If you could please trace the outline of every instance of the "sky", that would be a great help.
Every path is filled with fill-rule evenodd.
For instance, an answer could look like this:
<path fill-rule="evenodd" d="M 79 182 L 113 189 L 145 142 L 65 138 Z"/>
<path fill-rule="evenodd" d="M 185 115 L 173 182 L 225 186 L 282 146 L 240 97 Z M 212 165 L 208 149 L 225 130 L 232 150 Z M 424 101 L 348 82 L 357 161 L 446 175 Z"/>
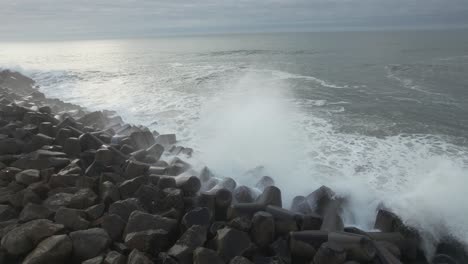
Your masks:
<path fill-rule="evenodd" d="M 33 39 L 84 39 L 203 34 L 222 33 L 316 31 L 363 29 L 413 28 L 452 28 L 468 26 L 468 0 L 200 0 L 196 1 L 192 0 L 0 0 L 0 40 Z"/>

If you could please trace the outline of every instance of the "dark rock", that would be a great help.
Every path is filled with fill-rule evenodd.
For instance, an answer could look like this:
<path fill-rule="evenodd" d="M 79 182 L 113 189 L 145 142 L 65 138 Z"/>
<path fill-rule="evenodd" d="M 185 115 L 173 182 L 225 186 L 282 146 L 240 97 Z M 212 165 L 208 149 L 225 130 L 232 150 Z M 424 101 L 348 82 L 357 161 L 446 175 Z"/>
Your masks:
<path fill-rule="evenodd" d="M 102 143 L 97 140 L 97 138 L 88 133 L 83 133 L 79 138 L 80 143 L 81 147 L 81 150 L 84 151 L 92 149 L 96 150 L 100 148 L 102 145 Z"/>
<path fill-rule="evenodd" d="M 185 214 L 182 220 L 182 224 L 185 228 L 189 228 L 194 225 L 205 226 L 203 227 L 208 227 L 210 226 L 211 218 L 211 214 L 207 207 L 198 207 L 193 209 Z"/>
<path fill-rule="evenodd" d="M 82 264 L 101 264 L 103 263 L 104 257 L 102 256 L 99 256 L 92 258 L 82 262 Z"/>
<path fill-rule="evenodd" d="M 252 239 L 260 248 L 265 248 L 274 241 L 275 235 L 275 222 L 273 216 L 269 213 L 261 211 L 254 214 L 252 221 L 252 227 L 251 231 Z"/>
<path fill-rule="evenodd" d="M 21 172 L 21 170 L 17 168 L 11 167 L 6 167 L 0 171 L 0 180 L 5 180 L 3 181 L 11 182 L 14 178 L 15 180 L 15 175 Z"/>
<path fill-rule="evenodd" d="M 38 127 L 38 132 L 42 134 L 46 135 L 50 137 L 53 137 L 55 134 L 54 128 L 51 122 L 42 122 Z"/>
<path fill-rule="evenodd" d="M 121 239 L 123 231 L 126 225 L 126 222 L 119 216 L 115 214 L 107 214 L 109 215 L 105 215 L 102 219 L 101 227 L 108 233 L 112 240 L 116 241 Z"/>
<path fill-rule="evenodd" d="M 51 196 L 44 201 L 43 204 L 46 207 L 50 210 L 54 212 L 58 210 L 58 208 L 63 207 L 67 207 L 69 204 L 73 196 L 73 194 L 67 193 L 58 193 Z"/>
<path fill-rule="evenodd" d="M 109 252 L 108 252 L 104 261 L 104 264 L 126 264 L 127 259 L 125 255 L 123 255 L 116 251 L 111 251 Z"/>
<path fill-rule="evenodd" d="M 199 247 L 194 250 L 193 255 L 193 264 L 204 264 L 208 263 L 213 264 L 224 264 L 224 262 L 221 257 L 220 258 L 216 251 L 209 249 L 201 247 Z"/>
<path fill-rule="evenodd" d="M 157 206 L 159 199 L 160 201 L 159 193 L 160 195 L 159 189 L 155 187 L 150 185 L 142 185 L 136 192 L 136 196 L 140 203 L 146 211 L 153 213 L 157 212 Z"/>
<path fill-rule="evenodd" d="M 82 189 L 73 195 L 68 206 L 68 207 L 78 209 L 85 209 L 95 204 L 98 198 L 98 197 L 91 189 L 87 188 L 86 189 Z"/>
<path fill-rule="evenodd" d="M 162 145 L 158 144 L 154 144 L 147 149 L 146 150 L 148 154 L 157 160 L 159 160 L 162 155 L 164 151 L 164 147 Z"/>
<path fill-rule="evenodd" d="M 141 252 L 136 249 L 135 249 L 129 254 L 127 264 L 153 264 L 153 262 L 148 256 Z"/>
<path fill-rule="evenodd" d="M 130 146 L 131 145 L 124 144 L 120 149 L 121 152 L 128 155 L 134 152 L 135 151 L 134 147 Z"/>
<path fill-rule="evenodd" d="M 250 260 L 244 257 L 240 256 L 236 256 L 228 263 L 231 264 L 253 264 Z"/>
<path fill-rule="evenodd" d="M 31 203 L 28 203 L 23 209 L 20 214 L 19 219 L 20 222 L 27 222 L 32 220 L 41 219 L 48 219 L 52 217 L 53 213 L 52 211 L 51 211 L 47 208 L 45 206 Z"/>
<path fill-rule="evenodd" d="M 276 185 L 275 184 L 274 180 L 270 177 L 268 176 L 264 176 L 256 183 L 255 187 L 262 191 L 267 187 L 272 186 Z"/>
<path fill-rule="evenodd" d="M 174 257 L 178 262 L 182 264 L 187 263 L 192 263 L 193 259 L 193 251 L 197 248 L 203 246 L 206 240 L 207 232 L 207 228 L 200 226 L 192 226 L 179 238 L 173 247 L 168 250 L 168 255 Z"/>
<path fill-rule="evenodd" d="M 140 176 L 135 178 L 125 181 L 120 184 L 118 188 L 122 199 L 126 199 L 128 198 L 135 197 L 136 192 L 142 185 L 146 184 L 148 180 L 146 176 Z"/>
<path fill-rule="evenodd" d="M 39 243 L 35 249 L 24 259 L 23 264 L 41 264 L 60 263 L 64 263 L 72 253 L 72 242 L 70 238 L 66 235 L 57 235 L 47 238 Z"/>
<path fill-rule="evenodd" d="M 104 128 L 107 124 L 107 120 L 106 118 L 101 111 L 94 111 L 96 112 L 92 112 L 85 115 L 79 119 L 77 121 L 81 123 L 86 126 L 92 126 L 98 128 Z"/>
<path fill-rule="evenodd" d="M 14 255 L 21 255 L 31 251 L 39 242 L 45 238 L 52 236 L 63 230 L 63 225 L 55 224 L 49 220 L 42 219 L 38 220 L 34 220 L 18 226 L 14 228 L 10 231 L 2 238 L 1 243 L 2 248 L 6 250 L 9 254 Z"/>
<path fill-rule="evenodd" d="M 236 256 L 242 256 L 250 247 L 251 242 L 248 234 L 244 232 L 229 228 L 225 228 L 218 230 L 217 235 L 215 239 L 218 254 L 222 257 L 225 262 L 229 262 L 233 258 Z"/>
<path fill-rule="evenodd" d="M 252 191 L 249 187 L 245 186 L 239 186 L 234 190 L 233 194 L 235 202 L 240 203 L 252 203 L 254 200 L 253 192 Z"/>
<path fill-rule="evenodd" d="M 174 177 L 176 182 L 176 186 L 184 191 L 184 193 L 188 195 L 192 195 L 196 193 L 200 190 L 201 184 L 201 183 L 198 177 L 194 176 L 184 175 L 180 175 L 175 177 Z"/>
<path fill-rule="evenodd" d="M 110 214 L 115 214 L 119 216 L 125 221 L 127 221 L 132 212 L 137 211 L 142 211 L 143 209 L 136 198 L 129 198 L 129 199 L 118 201 L 110 205 L 108 210 Z"/>
<path fill-rule="evenodd" d="M 55 139 L 49 136 L 42 134 L 37 134 L 32 137 L 31 145 L 29 151 L 32 151 L 37 150 L 46 145 L 51 145 L 53 144 Z"/>
<path fill-rule="evenodd" d="M 346 260 L 346 252 L 344 248 L 339 244 L 331 242 L 326 242 L 321 245 L 314 257 L 314 264 L 341 264 L 345 262 Z"/>
<path fill-rule="evenodd" d="M 176 135 L 174 134 L 162 134 L 164 135 L 160 135 L 156 138 L 155 143 L 159 144 L 165 147 L 168 146 L 172 145 L 176 143 Z"/>
<path fill-rule="evenodd" d="M 17 217 L 17 212 L 12 208 L 8 205 L 1 205 L 0 203 L 0 222 L 7 221 L 13 219 Z"/>
<path fill-rule="evenodd" d="M 81 152 L 81 145 L 78 138 L 70 137 L 71 138 L 67 138 L 64 143 L 63 150 L 68 156 L 73 157 L 79 157 L 79 156 Z"/>
<path fill-rule="evenodd" d="M 280 263 L 291 263 L 291 254 L 288 242 L 285 238 L 280 238 L 270 245 L 271 250 L 275 253 L 276 257 L 280 260 Z"/>
<path fill-rule="evenodd" d="M 111 204 L 120 200 L 120 194 L 118 188 L 113 183 L 109 181 L 106 181 L 101 184 L 100 193 L 100 198 L 103 203 L 107 206 Z"/>
<path fill-rule="evenodd" d="M 83 177 L 78 174 L 69 174 L 65 175 L 55 174 L 51 176 L 49 180 L 49 184 L 51 188 L 64 187 L 74 187 L 80 178 Z"/>
<path fill-rule="evenodd" d="M 85 218 L 86 217 L 86 213 L 84 211 L 62 207 L 57 210 L 57 211 L 55 215 L 55 222 L 64 225 L 67 229 L 76 230 L 83 230 L 88 228 L 90 224 Z"/>
<path fill-rule="evenodd" d="M 132 179 L 137 177 L 140 176 L 144 175 L 148 172 L 149 166 L 148 164 L 143 163 L 135 161 L 130 161 L 127 166 L 125 170 L 125 174 L 128 179 Z"/>
<path fill-rule="evenodd" d="M 161 229 L 153 229 L 149 230 L 142 231 L 129 233 L 125 236 L 125 245 L 130 249 L 136 249 L 140 251 L 152 254 L 157 254 L 160 252 L 165 251 L 169 248 L 170 244 L 170 239 L 168 231 Z"/>
<path fill-rule="evenodd" d="M 174 177 L 164 176 L 160 177 L 158 182 L 157 187 L 162 190 L 162 189 L 171 188 L 176 188 L 176 182 Z"/>
<path fill-rule="evenodd" d="M 130 233 L 148 230 L 155 229 L 162 229 L 171 233 L 176 229 L 177 225 L 177 221 L 173 219 L 162 217 L 158 215 L 153 215 L 139 211 L 134 211 L 130 216 L 124 232 L 124 237 Z"/>
<path fill-rule="evenodd" d="M 244 232 L 250 232 L 250 231 L 252 227 L 252 219 L 249 217 L 237 217 L 233 219 L 227 224 L 231 227 Z"/>
<path fill-rule="evenodd" d="M 222 221 L 216 221 L 211 224 L 208 230 L 208 238 L 210 239 L 214 238 L 217 234 L 217 231 L 226 227 L 226 223 Z"/>
<path fill-rule="evenodd" d="M 97 162 L 105 166 L 108 166 L 112 164 L 113 158 L 113 154 L 111 150 L 105 148 L 101 148 L 96 151 L 95 158 L 95 162 Z"/>
<path fill-rule="evenodd" d="M 399 218 L 398 216 L 391 212 L 386 210 L 380 209 L 378 212 L 375 223 L 374 228 L 377 229 L 381 230 L 383 232 L 392 232 L 399 231 L 399 228 L 403 226 L 402 222 Z"/>
<path fill-rule="evenodd" d="M 86 209 L 85 212 L 87 216 L 88 219 L 95 220 L 99 218 L 103 215 L 104 212 L 106 207 L 105 204 L 101 203 L 92 206 Z"/>
<path fill-rule="evenodd" d="M 111 243 L 111 239 L 105 230 L 100 228 L 92 228 L 92 229 L 76 231 L 69 234 L 73 244 L 73 256 L 79 259 L 84 260 L 92 258 L 97 256 L 106 250 Z"/>
<path fill-rule="evenodd" d="M 31 169 L 27 170 L 25 170 L 15 175 L 15 178 L 17 182 L 27 185 L 40 181 L 41 179 L 39 170 Z"/>
<path fill-rule="evenodd" d="M 308 214 L 301 217 L 300 226 L 300 230 L 319 230 L 322 224 L 322 217 L 318 215 L 314 214 L 310 213 L 312 214 Z"/>
<path fill-rule="evenodd" d="M 11 154 L 19 154 L 22 150 L 24 148 L 24 144 L 23 142 L 16 139 L 11 138 L 8 138 L 0 140 L 0 155 Z"/>
<path fill-rule="evenodd" d="M 39 107 L 38 111 L 45 114 L 51 114 L 52 112 L 51 107 L 49 106 L 41 106 L 43 107 Z"/>
<path fill-rule="evenodd" d="M 133 147 L 134 146 L 138 149 L 144 149 L 148 148 L 156 143 L 154 137 L 150 131 L 142 131 L 140 132 L 134 132 L 130 134 L 130 139 L 132 143 Z"/>
<path fill-rule="evenodd" d="M 280 189 L 274 186 L 267 186 L 264 190 L 262 194 L 257 198 L 256 202 L 261 204 L 265 206 L 270 205 L 281 207 L 282 207 L 282 202 L 281 193 Z"/>
<path fill-rule="evenodd" d="M 70 137 L 72 137 L 72 131 L 69 129 L 63 128 L 58 131 L 56 136 L 55 139 L 55 144 L 63 147 L 65 143 L 66 140 Z"/>

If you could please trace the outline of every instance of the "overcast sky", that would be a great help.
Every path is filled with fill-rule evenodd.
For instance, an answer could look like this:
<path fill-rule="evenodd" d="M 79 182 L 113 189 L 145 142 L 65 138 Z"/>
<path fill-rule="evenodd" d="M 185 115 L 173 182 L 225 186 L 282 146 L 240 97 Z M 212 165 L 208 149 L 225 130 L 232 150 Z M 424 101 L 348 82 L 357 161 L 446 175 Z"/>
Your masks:
<path fill-rule="evenodd" d="M 444 27 L 464 27 L 468 25 L 468 0 L 165 0 L 0 0 L 0 40 L 29 39 L 39 38 L 44 39 L 78 38 L 85 39 L 129 37 L 139 37 L 165 35 L 220 33 L 306 31 L 318 31 L 379 28 L 421 28 Z"/>

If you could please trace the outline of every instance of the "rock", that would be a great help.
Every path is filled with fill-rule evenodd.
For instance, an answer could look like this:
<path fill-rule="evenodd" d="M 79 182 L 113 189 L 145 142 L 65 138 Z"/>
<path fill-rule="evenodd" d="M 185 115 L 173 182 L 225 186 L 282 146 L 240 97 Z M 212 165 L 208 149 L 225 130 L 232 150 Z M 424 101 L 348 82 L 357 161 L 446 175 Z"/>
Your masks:
<path fill-rule="evenodd" d="M 139 211 L 133 211 L 130 216 L 124 232 L 124 237 L 130 233 L 148 230 L 155 229 L 162 229 L 171 233 L 176 229 L 177 225 L 177 221 L 173 219 L 167 218 L 157 215 L 153 215 Z"/>
<path fill-rule="evenodd" d="M 125 181 L 120 184 L 118 188 L 122 199 L 126 199 L 128 198 L 135 197 L 136 192 L 142 185 L 147 183 L 148 180 L 146 176 L 140 176 L 135 178 Z"/>
<path fill-rule="evenodd" d="M 50 122 L 42 122 L 38 127 L 38 132 L 41 134 L 48 135 L 46 136 L 53 137 L 55 134 L 54 129 L 52 123 Z"/>
<path fill-rule="evenodd" d="M 138 149 L 144 149 L 148 148 L 156 143 L 154 137 L 150 131 L 142 131 L 140 132 L 134 132 L 129 135 L 131 136 L 129 136 L 133 146 L 134 146 Z"/>
<path fill-rule="evenodd" d="M 177 210 L 183 211 L 184 209 L 184 198 L 183 193 L 180 189 L 174 188 L 164 188 L 162 192 L 162 197 L 163 195 L 162 201 L 161 199 L 157 205 L 158 205 L 158 209 L 161 211 L 165 211 L 170 209 L 173 208 Z"/>
<path fill-rule="evenodd" d="M 267 187 L 272 186 L 276 185 L 275 184 L 274 180 L 270 177 L 268 176 L 264 176 L 256 183 L 255 187 L 262 191 Z"/>
<path fill-rule="evenodd" d="M 103 203 L 107 206 L 111 204 L 120 200 L 120 194 L 118 188 L 113 183 L 109 181 L 106 181 L 101 184 L 100 193 L 100 198 Z"/>
<path fill-rule="evenodd" d="M 83 151 L 90 150 L 95 150 L 99 149 L 102 145 L 102 143 L 98 141 L 95 137 L 88 133 L 83 133 L 79 138 L 80 143 L 82 152 Z"/>
<path fill-rule="evenodd" d="M 114 203 L 109 206 L 109 214 L 115 214 L 121 217 L 124 221 L 128 221 L 130 215 L 135 211 L 142 211 L 143 209 L 136 198 L 131 198 L 119 201 L 118 201 Z"/>
<path fill-rule="evenodd" d="M 193 264 L 207 264 L 205 263 L 214 264 L 224 264 L 224 262 L 221 257 L 220 258 L 216 251 L 209 249 L 201 247 L 197 247 L 193 253 Z"/>
<path fill-rule="evenodd" d="M 86 209 L 85 212 L 87 216 L 87 218 L 93 221 L 99 218 L 103 215 L 104 212 L 106 207 L 105 204 L 101 203 L 92 206 Z"/>
<path fill-rule="evenodd" d="M 43 107 L 39 107 L 38 110 L 40 112 L 46 114 L 51 114 L 52 112 L 51 107 L 49 106 L 41 106 Z"/>
<path fill-rule="evenodd" d="M 244 232 L 250 232 L 252 226 L 252 222 L 250 217 L 236 217 L 230 221 L 228 225 L 231 227 Z"/>
<path fill-rule="evenodd" d="M 345 262 L 346 260 L 346 252 L 344 248 L 340 245 L 336 243 L 330 242 L 326 242 L 322 244 L 317 252 L 314 257 L 314 264 L 341 264 Z"/>
<path fill-rule="evenodd" d="M 161 176 L 163 177 L 160 177 L 158 182 L 157 187 L 162 190 L 168 188 L 176 188 L 176 182 L 174 177 L 165 176 Z"/>
<path fill-rule="evenodd" d="M 187 263 L 192 263 L 193 259 L 193 252 L 197 247 L 201 247 L 205 243 L 207 234 L 207 228 L 200 226 L 192 226 L 183 234 L 175 244 L 175 245 L 168 250 L 168 254 L 176 259 L 177 259 L 178 263 L 182 264 Z"/>
<path fill-rule="evenodd" d="M 180 175 L 173 178 L 175 178 L 177 188 L 179 188 L 183 190 L 186 195 L 191 195 L 195 194 L 199 191 L 201 187 L 201 183 L 198 177 L 196 176 L 184 175 Z"/>
<path fill-rule="evenodd" d="M 13 219 L 17 217 L 17 212 L 12 208 L 8 205 L 1 205 L 0 203 L 0 222 L 7 221 Z"/>
<path fill-rule="evenodd" d="M 100 128 L 104 128 L 107 124 L 107 119 L 101 111 L 94 111 L 96 112 L 92 112 L 85 115 L 79 119 L 77 121 L 81 123 L 85 126 L 90 126 Z"/>
<path fill-rule="evenodd" d="M 14 178 L 15 180 L 15 175 L 21 172 L 21 170 L 17 168 L 11 167 L 6 167 L 0 171 L 0 180 L 6 181 L 7 182 L 11 182 Z"/>
<path fill-rule="evenodd" d="M 127 264 L 153 264 L 153 263 L 150 258 L 143 253 L 139 251 L 136 249 L 134 249 L 130 254 L 128 257 L 128 259 Z"/>
<path fill-rule="evenodd" d="M 49 136 L 42 134 L 37 134 L 32 137 L 31 146 L 29 150 L 30 151 L 38 150 L 39 149 L 46 145 L 51 145 L 53 144 L 55 139 Z"/>
<path fill-rule="evenodd" d="M 15 178 L 17 182 L 27 185 L 40 181 L 41 179 L 39 170 L 31 169 L 27 169 L 29 170 L 25 170 L 15 175 Z"/>
<path fill-rule="evenodd" d="M 121 152 L 127 155 L 128 155 L 134 152 L 136 150 L 133 147 L 127 144 L 124 144 L 120 149 Z"/>
<path fill-rule="evenodd" d="M 215 240 L 216 245 L 218 254 L 222 257 L 225 262 L 229 262 L 233 258 L 236 256 L 240 256 L 244 254 L 250 247 L 251 242 L 248 234 L 247 233 L 230 228 L 224 228 L 219 230 L 218 231 Z"/>
<path fill-rule="evenodd" d="M 64 263 L 72 253 L 72 242 L 70 238 L 66 235 L 57 235 L 47 238 L 39 243 L 35 249 L 24 258 L 23 264 L 43 264 L 60 263 Z"/>
<path fill-rule="evenodd" d="M 127 166 L 125 172 L 125 174 L 128 179 L 132 179 L 137 177 L 140 176 L 144 175 L 148 172 L 149 166 L 148 164 L 143 163 L 135 161 L 130 161 Z"/>
<path fill-rule="evenodd" d="M 103 262 L 104 258 L 103 256 L 99 256 L 92 258 L 82 262 L 82 264 L 101 264 Z"/>
<path fill-rule="evenodd" d="M 274 240 L 275 236 L 275 222 L 273 216 L 269 213 L 261 211 L 254 214 L 252 221 L 252 226 L 251 231 L 252 239 L 260 248 L 264 248 L 271 244 Z"/>
<path fill-rule="evenodd" d="M 125 236 L 125 244 L 128 248 L 132 249 L 136 249 L 140 251 L 152 254 L 157 254 L 160 252 L 166 251 L 169 248 L 170 244 L 169 234 L 168 231 L 161 229 L 153 229 L 149 230 L 142 231 L 129 233 Z"/>
<path fill-rule="evenodd" d="M 79 259 L 84 260 L 92 258 L 97 256 L 106 250 L 111 243 L 111 239 L 105 230 L 100 228 L 92 228 L 92 229 L 76 231 L 69 234 L 73 244 L 73 256 Z"/>
<path fill-rule="evenodd" d="M 103 166 L 108 166 L 112 164 L 113 158 L 113 154 L 111 150 L 105 148 L 101 148 L 96 151 L 95 157 L 95 161 L 100 163 L 101 164 L 105 165 Z"/>
<path fill-rule="evenodd" d="M 10 231 L 3 237 L 1 241 L 1 245 L 9 254 L 14 255 L 19 255 L 24 254 L 31 251 L 42 239 L 49 237 L 56 234 L 64 229 L 64 226 L 59 224 L 55 224 L 49 220 L 40 219 L 38 220 L 34 220 L 18 226 L 14 228 Z"/>
<path fill-rule="evenodd" d="M 280 189 L 274 186 L 269 186 L 264 189 L 264 190 L 262 194 L 257 198 L 256 202 L 261 204 L 265 206 L 268 205 L 272 205 L 280 207 L 282 207 L 282 200 L 281 193 Z"/>
<path fill-rule="evenodd" d="M 71 138 L 67 138 L 64 143 L 63 150 L 68 156 L 73 157 L 79 157 L 79 156 L 81 152 L 81 146 L 78 138 L 70 137 Z"/>
<path fill-rule="evenodd" d="M 399 217 L 393 213 L 387 210 L 380 209 L 378 212 L 375 223 L 374 228 L 377 229 L 381 230 L 383 232 L 392 232 L 399 231 L 399 228 L 403 226 L 403 224 Z"/>
<path fill-rule="evenodd" d="M 115 251 L 112 251 L 108 252 L 104 261 L 104 264 L 126 264 L 127 260 L 126 256 L 119 253 L 120 252 Z"/>
<path fill-rule="evenodd" d="M 76 230 L 83 230 L 88 228 L 90 224 L 85 218 L 86 216 L 85 211 L 73 209 L 62 207 L 57 210 L 57 211 L 55 215 L 55 222 L 64 225 L 67 229 Z"/>
<path fill-rule="evenodd" d="M 101 225 L 104 230 L 108 233 L 112 240 L 117 241 L 115 240 L 120 240 L 122 236 L 122 233 L 126 225 L 126 222 L 119 216 L 115 214 L 108 214 L 108 215 L 103 216 Z"/>
<path fill-rule="evenodd" d="M 165 147 L 172 145 L 176 143 L 176 135 L 174 134 L 162 134 L 164 135 L 160 135 L 156 138 L 155 143 L 159 144 Z"/>
<path fill-rule="evenodd" d="M 170 165 L 167 169 L 167 174 L 173 176 L 177 176 L 187 171 L 191 168 L 191 165 L 188 163 L 176 157 L 171 161 Z"/>
<path fill-rule="evenodd" d="M 208 227 L 210 226 L 211 218 L 211 214 L 208 208 L 204 207 L 198 207 L 193 209 L 185 214 L 182 220 L 182 225 L 187 229 L 191 227 L 192 226 L 197 225 L 201 226 Z"/>
<path fill-rule="evenodd" d="M 254 264 L 251 261 L 244 257 L 240 256 L 237 256 L 233 258 L 229 263 L 230 264 Z"/>
<path fill-rule="evenodd" d="M 63 147 L 65 143 L 66 140 L 70 137 L 72 137 L 72 131 L 69 129 L 63 128 L 58 131 L 56 136 L 55 139 L 55 144 Z"/>
<path fill-rule="evenodd" d="M 73 194 L 67 193 L 57 193 L 47 198 L 43 203 L 43 205 L 53 212 L 57 211 L 59 207 L 67 207 L 69 204 L 73 196 Z"/>
<path fill-rule="evenodd" d="M 164 151 L 164 147 L 162 145 L 158 144 L 154 144 L 147 149 L 146 150 L 148 154 L 157 160 L 159 160 L 162 155 Z"/>
<path fill-rule="evenodd" d="M 158 202 L 160 199 L 160 193 L 159 189 L 151 185 L 142 185 L 136 192 L 136 196 L 140 203 L 146 211 L 153 213 L 157 212 L 157 206 Z"/>
<path fill-rule="evenodd" d="M 84 209 L 89 207 L 95 204 L 97 200 L 97 196 L 91 189 L 87 188 L 86 189 L 82 189 L 80 190 L 72 196 L 69 205 L 68 203 L 68 207 L 78 209 Z"/>
<path fill-rule="evenodd" d="M 19 221 L 22 222 L 27 222 L 32 220 L 41 219 L 48 219 L 52 217 L 53 213 L 54 212 L 50 211 L 46 206 L 30 203 L 24 207 L 19 216 Z"/>
<path fill-rule="evenodd" d="M 7 138 L 5 139 L 1 139 L 0 142 L 0 155 L 13 154 L 19 154 L 22 150 L 24 147 L 24 143 L 16 139 L 11 138 Z"/>
<path fill-rule="evenodd" d="M 275 252 L 275 256 L 278 260 L 279 258 L 279 263 L 291 263 L 291 254 L 288 242 L 287 240 L 281 237 L 280 236 L 275 242 L 270 245 L 270 249 L 274 252 Z"/>
<path fill-rule="evenodd" d="M 245 186 L 239 186 L 234 190 L 233 194 L 235 202 L 240 203 L 250 203 L 254 202 L 254 198 L 252 190 L 249 187 Z"/>

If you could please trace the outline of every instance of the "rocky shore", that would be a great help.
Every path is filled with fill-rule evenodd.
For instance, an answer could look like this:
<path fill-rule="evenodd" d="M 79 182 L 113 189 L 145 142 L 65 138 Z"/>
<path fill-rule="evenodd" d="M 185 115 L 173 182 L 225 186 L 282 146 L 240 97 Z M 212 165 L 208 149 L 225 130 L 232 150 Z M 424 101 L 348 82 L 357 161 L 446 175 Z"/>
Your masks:
<path fill-rule="evenodd" d="M 79 106 L 48 98 L 37 90 L 33 80 L 16 72 L 1 71 L 0 78 L 0 263 L 52 264 L 57 263 L 115 264 L 184 263 L 206 264 L 293 263 L 335 264 L 376 263 L 388 264 L 407 263 L 467 263 L 462 246 L 451 239 L 438 245 L 436 254 L 428 260 L 422 249 L 421 238 L 418 231 L 405 226 L 396 214 L 382 208 L 377 214 L 374 231 L 369 232 L 344 225 L 340 215 L 346 200 L 336 196 L 330 188 L 323 186 L 307 196 L 296 196 L 290 208 L 283 208 L 281 190 L 274 186 L 274 179 L 263 176 L 255 187 L 262 192 L 258 195 L 251 187 L 239 186 L 232 178 L 218 178 L 207 168 L 197 172 L 182 157 L 191 155 L 192 149 L 178 146 L 175 134 L 161 135 L 145 127 L 126 124 L 112 111 L 88 112 Z"/>

